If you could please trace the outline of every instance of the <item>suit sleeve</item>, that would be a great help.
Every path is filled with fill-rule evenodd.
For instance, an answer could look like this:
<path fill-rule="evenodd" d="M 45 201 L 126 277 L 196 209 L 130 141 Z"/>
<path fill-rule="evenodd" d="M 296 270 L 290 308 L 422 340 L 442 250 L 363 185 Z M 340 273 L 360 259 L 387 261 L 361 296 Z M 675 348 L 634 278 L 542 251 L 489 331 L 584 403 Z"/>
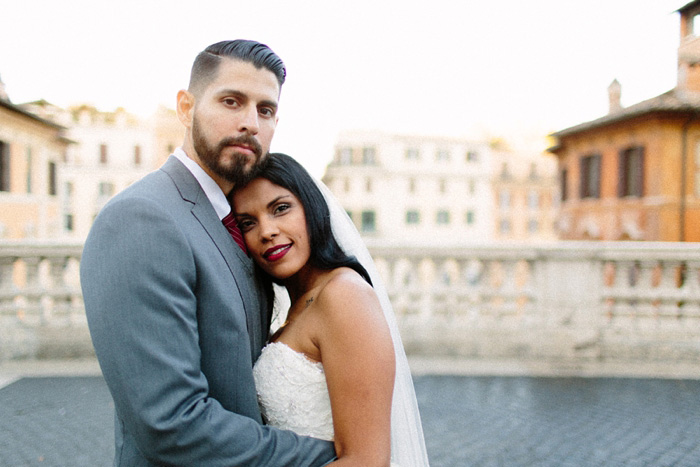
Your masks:
<path fill-rule="evenodd" d="M 334 457 L 332 443 L 297 436 L 292 433 L 263 426 L 253 419 L 225 410 L 219 402 L 208 396 L 207 381 L 201 370 L 197 314 L 197 286 L 196 261 L 190 244 L 172 217 L 149 199 L 120 199 L 107 205 L 97 218 L 85 245 L 81 265 L 81 282 L 91 336 L 106 381 L 114 399 L 117 415 L 145 458 L 157 465 L 255 466 L 304 465 L 323 465 Z"/>

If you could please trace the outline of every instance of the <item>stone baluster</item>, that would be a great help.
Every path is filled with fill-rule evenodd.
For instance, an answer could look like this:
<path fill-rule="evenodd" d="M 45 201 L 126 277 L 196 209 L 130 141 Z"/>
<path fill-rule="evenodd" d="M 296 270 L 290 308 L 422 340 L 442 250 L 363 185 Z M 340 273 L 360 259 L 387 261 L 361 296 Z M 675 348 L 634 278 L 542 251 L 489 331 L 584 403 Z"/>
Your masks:
<path fill-rule="evenodd" d="M 680 310 L 679 305 L 682 298 L 682 293 L 680 289 L 680 273 L 683 262 L 675 260 L 663 261 L 659 289 L 659 300 L 660 298 L 659 313 L 660 325 L 664 328 L 672 328 L 677 327 L 679 319 L 679 314 Z"/>
<path fill-rule="evenodd" d="M 655 278 L 655 273 L 659 271 L 659 265 L 658 260 L 639 260 L 639 274 L 632 291 L 636 303 L 635 307 L 636 311 L 636 320 L 635 324 L 641 329 L 648 329 L 658 326 L 658 301 L 656 297 L 659 286 L 658 282 Z"/>
<path fill-rule="evenodd" d="M 516 276 L 518 265 L 517 261 L 510 258 L 501 261 L 501 268 L 502 278 L 498 291 L 500 296 L 499 299 L 501 303 L 499 314 L 501 319 L 506 318 L 510 320 L 518 314 L 518 308 L 517 303 L 518 297 L 518 293 L 516 281 Z"/>
<path fill-rule="evenodd" d="M 17 311 L 15 300 L 18 293 L 18 289 L 14 283 L 13 275 L 17 258 L 12 256 L 2 256 L 0 259 L 0 316 L 14 317 Z"/>
<path fill-rule="evenodd" d="M 22 260 L 25 272 L 25 284 L 21 291 L 21 295 L 23 299 L 23 308 L 20 312 L 20 317 L 22 317 L 30 324 L 34 325 L 41 324 L 45 324 L 49 318 L 50 310 L 42 305 L 42 299 L 44 296 L 44 289 L 41 284 L 40 273 L 40 269 L 42 258 L 38 256 L 23 256 Z"/>
<path fill-rule="evenodd" d="M 611 314 L 611 321 L 616 327 L 628 329 L 635 324 L 635 309 L 631 302 L 633 295 L 632 289 L 633 285 L 632 280 L 634 276 L 634 261 L 626 260 L 620 260 L 615 262 L 615 267 L 614 282 L 612 286 L 609 290 L 609 297 L 612 301 Z"/>
<path fill-rule="evenodd" d="M 55 256 L 48 259 L 49 267 L 49 281 L 48 294 L 50 298 L 49 303 L 49 310 L 44 313 L 48 316 L 51 312 L 51 320 L 52 324 L 63 324 L 71 321 L 71 311 L 72 293 L 65 280 L 67 267 L 70 257 Z"/>
<path fill-rule="evenodd" d="M 683 300 L 680 310 L 681 322 L 683 329 L 688 330 L 700 329 L 700 261 L 687 261 L 686 266 L 685 279 L 681 288 Z"/>

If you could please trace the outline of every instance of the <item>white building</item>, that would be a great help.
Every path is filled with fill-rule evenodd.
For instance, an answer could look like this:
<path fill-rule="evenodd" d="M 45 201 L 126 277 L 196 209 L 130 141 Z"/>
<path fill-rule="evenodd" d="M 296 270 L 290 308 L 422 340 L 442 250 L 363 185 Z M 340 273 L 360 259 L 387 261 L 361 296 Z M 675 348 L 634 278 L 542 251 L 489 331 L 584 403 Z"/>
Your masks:
<path fill-rule="evenodd" d="M 327 168 L 323 179 L 349 214 L 368 243 L 440 246 L 489 241 L 494 228 L 493 199 L 490 180 L 492 153 L 488 143 L 446 138 L 393 135 L 376 132 L 349 132 L 339 135 L 334 158 Z"/>

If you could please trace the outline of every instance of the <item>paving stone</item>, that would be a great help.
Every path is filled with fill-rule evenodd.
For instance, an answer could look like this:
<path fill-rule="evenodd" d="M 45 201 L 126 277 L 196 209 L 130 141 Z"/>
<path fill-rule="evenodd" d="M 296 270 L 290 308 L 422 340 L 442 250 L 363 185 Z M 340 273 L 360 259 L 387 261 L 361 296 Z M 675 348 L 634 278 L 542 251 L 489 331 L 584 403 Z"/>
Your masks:
<path fill-rule="evenodd" d="M 700 407 L 700 381 L 611 378 L 555 378 L 444 376 L 415 376 L 415 385 L 422 416 L 431 466 L 532 467 L 642 466 L 661 467 L 700 467 L 700 424 L 696 422 Z M 97 467 L 111 465 L 113 456 L 113 405 L 102 377 L 54 377 L 50 378 L 24 378 L 0 389 L 0 467 L 46 466 Z"/>

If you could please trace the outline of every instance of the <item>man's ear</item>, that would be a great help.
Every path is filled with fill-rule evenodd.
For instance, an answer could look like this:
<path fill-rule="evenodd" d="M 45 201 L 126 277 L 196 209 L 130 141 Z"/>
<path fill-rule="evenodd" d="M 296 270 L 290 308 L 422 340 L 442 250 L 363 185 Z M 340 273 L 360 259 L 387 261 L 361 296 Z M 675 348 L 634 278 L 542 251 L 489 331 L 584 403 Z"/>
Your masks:
<path fill-rule="evenodd" d="M 186 90 L 180 90 L 177 95 L 177 117 L 186 128 L 190 128 L 192 124 L 195 104 L 195 98 L 193 94 Z"/>

